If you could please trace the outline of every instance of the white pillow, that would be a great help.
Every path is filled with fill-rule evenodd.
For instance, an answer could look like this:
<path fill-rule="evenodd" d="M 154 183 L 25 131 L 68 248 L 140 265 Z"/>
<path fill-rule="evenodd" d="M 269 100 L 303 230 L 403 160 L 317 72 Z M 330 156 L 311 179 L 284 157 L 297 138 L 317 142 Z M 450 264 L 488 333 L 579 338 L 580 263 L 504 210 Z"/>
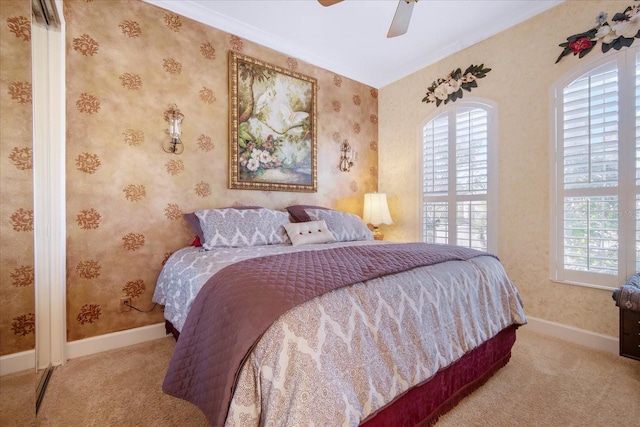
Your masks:
<path fill-rule="evenodd" d="M 335 238 L 337 242 L 348 241 L 373 240 L 373 235 L 369 228 L 359 216 L 345 212 L 333 210 L 315 209 L 305 209 L 305 213 L 309 216 L 311 220 L 324 220 Z"/>
<path fill-rule="evenodd" d="M 334 236 L 329 230 L 325 221 L 321 220 L 322 221 L 311 221 L 299 223 L 293 223 L 285 224 L 284 227 L 294 246 L 298 245 L 334 242 L 335 240 Z"/>
<path fill-rule="evenodd" d="M 195 211 L 195 215 L 199 218 L 205 241 L 201 243 L 205 250 L 210 250 L 216 247 L 234 247 L 253 246 L 288 243 L 288 237 L 282 225 L 290 223 L 289 213 L 267 209 L 240 209 L 226 208 Z"/>

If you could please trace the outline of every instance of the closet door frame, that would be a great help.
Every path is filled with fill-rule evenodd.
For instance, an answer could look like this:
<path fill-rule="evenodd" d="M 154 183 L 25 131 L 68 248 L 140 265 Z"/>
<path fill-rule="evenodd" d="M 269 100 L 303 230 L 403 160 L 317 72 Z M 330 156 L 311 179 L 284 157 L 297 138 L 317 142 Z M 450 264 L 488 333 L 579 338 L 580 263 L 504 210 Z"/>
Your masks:
<path fill-rule="evenodd" d="M 66 274 L 65 145 L 65 42 L 64 21 L 59 29 L 47 28 L 33 22 L 32 27 L 32 67 L 33 113 L 34 217 L 34 251 L 36 330 L 36 355 L 35 366 L 37 371 L 52 366 L 63 365 L 66 361 Z"/>

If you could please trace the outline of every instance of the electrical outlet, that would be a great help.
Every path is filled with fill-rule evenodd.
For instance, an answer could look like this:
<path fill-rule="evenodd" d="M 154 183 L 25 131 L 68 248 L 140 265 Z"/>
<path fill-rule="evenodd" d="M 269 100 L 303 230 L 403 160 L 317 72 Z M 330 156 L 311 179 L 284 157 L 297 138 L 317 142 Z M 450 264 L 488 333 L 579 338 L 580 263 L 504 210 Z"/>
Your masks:
<path fill-rule="evenodd" d="M 120 312 L 129 312 L 131 309 L 131 298 L 129 297 L 121 297 L 119 307 L 120 305 Z"/>

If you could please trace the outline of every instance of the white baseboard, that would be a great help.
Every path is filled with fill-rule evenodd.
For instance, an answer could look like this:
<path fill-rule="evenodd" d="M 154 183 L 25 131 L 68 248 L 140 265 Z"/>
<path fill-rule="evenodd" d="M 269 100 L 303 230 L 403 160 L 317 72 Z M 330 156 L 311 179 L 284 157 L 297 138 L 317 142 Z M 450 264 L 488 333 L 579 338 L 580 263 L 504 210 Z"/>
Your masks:
<path fill-rule="evenodd" d="M 165 337 L 166 333 L 164 323 L 160 323 L 98 336 L 66 343 L 66 355 L 68 359 L 72 359 L 97 353 L 124 347 L 148 341 Z M 35 350 L 31 350 L 0 357 L 0 375 L 5 375 L 29 369 L 35 370 Z"/>
<path fill-rule="evenodd" d="M 66 354 L 68 359 L 72 359 L 114 349 L 120 348 L 152 340 L 162 338 L 166 336 L 165 323 L 159 323 L 151 325 L 108 334 L 98 336 L 80 340 L 68 342 L 66 348 Z"/>
<path fill-rule="evenodd" d="M 0 376 L 1 376 L 30 369 L 35 372 L 35 349 L 11 354 L 0 356 Z"/>
<path fill-rule="evenodd" d="M 534 332 L 550 336 L 587 347 L 597 350 L 619 355 L 619 338 L 594 332 L 538 318 L 527 316 L 528 324 L 524 327 Z"/>

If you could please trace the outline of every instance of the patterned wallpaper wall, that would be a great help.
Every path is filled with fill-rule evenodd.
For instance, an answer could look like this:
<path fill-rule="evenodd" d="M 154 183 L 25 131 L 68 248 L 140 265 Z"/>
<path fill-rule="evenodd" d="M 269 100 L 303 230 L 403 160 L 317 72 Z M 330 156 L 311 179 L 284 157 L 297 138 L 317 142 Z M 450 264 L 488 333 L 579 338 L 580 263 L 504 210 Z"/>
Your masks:
<path fill-rule="evenodd" d="M 160 322 L 163 316 L 159 308 L 147 314 L 135 311 L 119 313 L 119 297 L 129 295 L 134 305 L 148 311 L 157 275 L 170 253 L 190 243 L 194 236 L 182 215 L 197 209 L 252 204 L 278 209 L 294 203 L 319 204 L 361 214 L 363 193 L 377 191 L 377 90 L 141 1 L 101 1 L 81 0 L 63 2 L 66 23 L 67 169 L 67 324 L 69 341 Z M 228 189 L 228 54 L 229 49 L 317 79 L 318 87 L 318 193 L 271 192 Z M 165 154 L 161 146 L 168 126 L 163 114 L 174 102 L 184 115 L 182 140 L 186 148 L 182 155 Z M 351 173 L 339 172 L 340 143 L 346 138 L 359 154 Z"/>
<path fill-rule="evenodd" d="M 0 212 L 0 299 L 2 306 L 0 313 L 0 355 L 8 354 L 33 349 L 35 344 L 33 212 L 33 179 L 31 57 L 31 5 L 29 0 L 4 1 L 0 2 Z"/>

